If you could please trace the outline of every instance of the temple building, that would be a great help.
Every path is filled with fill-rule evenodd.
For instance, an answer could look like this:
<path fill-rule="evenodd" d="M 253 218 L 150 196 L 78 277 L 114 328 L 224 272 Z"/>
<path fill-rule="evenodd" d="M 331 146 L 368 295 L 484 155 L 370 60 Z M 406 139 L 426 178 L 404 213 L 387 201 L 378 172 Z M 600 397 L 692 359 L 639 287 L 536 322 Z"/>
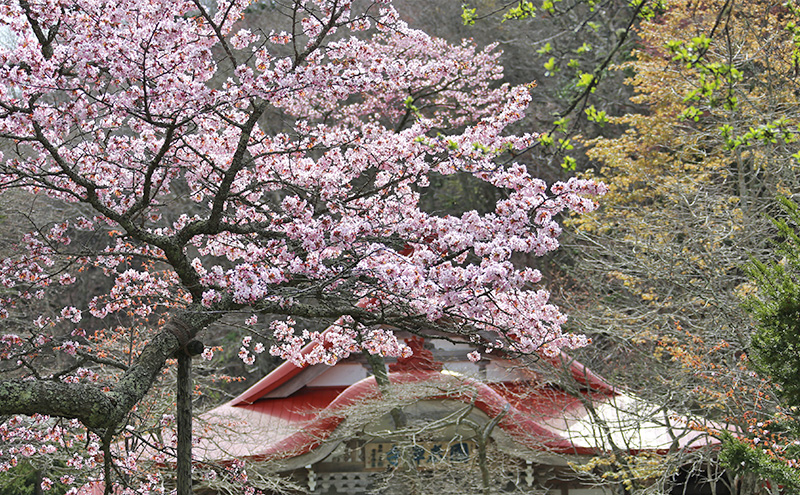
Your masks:
<path fill-rule="evenodd" d="M 628 395 L 567 356 L 538 360 L 537 372 L 523 361 L 492 353 L 473 364 L 466 356 L 473 349 L 467 344 L 411 338 L 406 340 L 415 355 L 389 363 L 386 373 L 390 385 L 379 386 L 365 357 L 354 355 L 332 366 L 320 364 L 301 368 L 286 361 L 235 399 L 195 419 L 195 459 L 223 464 L 240 458 L 283 480 L 290 491 L 315 494 L 511 493 L 574 495 L 601 495 L 617 493 L 629 483 L 656 483 L 667 469 L 675 469 L 673 493 L 696 495 L 712 492 L 698 480 L 681 477 L 679 466 L 668 467 L 669 453 L 713 449 L 715 442 L 678 415 Z M 729 493 L 719 483 L 715 488 L 717 494 Z"/>

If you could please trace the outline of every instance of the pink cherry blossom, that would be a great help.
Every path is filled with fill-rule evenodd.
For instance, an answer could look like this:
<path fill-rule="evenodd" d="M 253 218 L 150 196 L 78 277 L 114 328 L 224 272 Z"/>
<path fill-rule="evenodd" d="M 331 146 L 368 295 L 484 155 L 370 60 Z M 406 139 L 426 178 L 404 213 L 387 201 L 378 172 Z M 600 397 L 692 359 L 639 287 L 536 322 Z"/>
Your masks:
<path fill-rule="evenodd" d="M 61 311 L 61 317 L 74 323 L 80 322 L 82 317 L 82 312 L 76 308 L 70 306 L 68 307 L 64 307 Z"/>
<path fill-rule="evenodd" d="M 68 340 L 61 345 L 61 349 L 65 352 L 70 355 L 75 356 L 80 346 L 75 342 L 73 341 Z"/>
<path fill-rule="evenodd" d="M 566 318 L 551 301 L 538 269 L 518 265 L 519 254 L 542 256 L 558 248 L 563 214 L 591 212 L 606 188 L 595 181 L 571 179 L 549 186 L 530 174 L 528 164 L 513 160 L 538 141 L 536 132 L 511 134 L 532 101 L 531 86 L 504 84 L 497 46 L 478 47 L 469 40 L 454 45 L 408 26 L 388 1 L 361 11 L 348 2 L 297 0 L 297 26 L 277 26 L 267 33 L 248 23 L 247 0 L 218 0 L 212 12 L 201 2 L 178 0 L 13 0 L 0 3 L 0 22 L 16 43 L 0 47 L 0 195 L 21 189 L 51 209 L 37 221 L 0 260 L 0 315 L 30 322 L 0 337 L 0 357 L 24 380 L 57 380 L 76 386 L 114 387 L 136 354 L 116 336 L 146 342 L 162 331 L 164 323 L 184 310 L 212 321 L 227 315 L 253 314 L 244 321 L 254 336 L 243 339 L 238 355 L 248 365 L 264 350 L 301 366 L 334 362 L 359 351 L 384 356 L 407 356 L 412 351 L 395 336 L 394 328 L 455 325 L 460 331 L 486 337 L 481 347 L 552 354 L 588 343 L 583 337 L 561 331 Z M 57 457 L 81 487 L 104 459 L 99 439 L 50 419 L 10 419 L 1 426 L 0 471 L 32 452 Z M 466 176 L 505 193 L 488 211 L 446 215 L 424 210 L 419 202 L 434 178 Z M 135 454 L 114 451 L 116 467 L 139 481 L 136 493 L 164 493 L 164 480 L 137 472 Z M 55 349 L 61 368 L 33 374 L 30 361 Z M 29 310 L 42 298 L 62 303 L 54 309 Z M 266 115 L 283 115 L 284 128 L 267 125 Z M 310 331 L 297 324 L 308 319 L 327 331 Z M 245 469 L 232 465 L 232 476 L 246 484 Z M 83 363 L 91 353 L 114 365 Z M 256 314 L 263 316 L 270 335 L 261 335 Z M 69 443 L 86 446 L 86 452 L 67 454 Z M 168 463 L 163 452 L 141 462 Z M 86 299 L 65 297 L 76 291 L 92 290 Z M 202 358 L 212 360 L 214 348 L 206 347 Z M 143 410 L 124 417 L 145 418 Z M 134 433 L 115 424 L 124 437 Z M 160 414 L 148 419 L 160 426 Z"/>
<path fill-rule="evenodd" d="M 52 488 L 53 484 L 53 482 L 50 478 L 46 477 L 43 477 L 41 482 L 40 485 L 42 490 L 44 491 L 48 491 Z"/>

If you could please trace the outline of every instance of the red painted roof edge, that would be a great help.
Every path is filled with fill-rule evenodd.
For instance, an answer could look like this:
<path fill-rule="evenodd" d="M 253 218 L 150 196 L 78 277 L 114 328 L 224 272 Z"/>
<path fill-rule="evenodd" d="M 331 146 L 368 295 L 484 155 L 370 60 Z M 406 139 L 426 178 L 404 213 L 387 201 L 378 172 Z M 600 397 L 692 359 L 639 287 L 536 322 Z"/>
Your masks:
<path fill-rule="evenodd" d="M 296 376 L 304 369 L 286 361 L 230 402 L 234 406 L 251 404 Z M 587 387 L 610 394 L 618 393 L 618 390 L 604 379 L 591 371 L 584 365 L 562 351 L 558 356 L 547 359 L 555 366 L 567 366 L 574 379 Z M 316 348 L 318 342 L 312 342 L 301 349 L 301 355 L 306 355 Z"/>
<path fill-rule="evenodd" d="M 230 404 L 234 406 L 247 405 L 252 404 L 263 396 L 287 382 L 292 378 L 296 376 L 304 369 L 295 365 L 288 361 L 286 361 L 231 401 Z M 313 341 L 300 350 L 301 355 L 304 356 L 312 351 L 319 344 Z"/>
<path fill-rule="evenodd" d="M 263 396 L 274 390 L 299 374 L 304 368 L 296 366 L 290 362 L 286 361 L 279 366 L 230 402 L 234 406 L 252 404 Z M 302 348 L 300 352 L 301 356 L 305 356 L 319 345 L 317 341 L 313 341 Z M 370 304 L 373 300 L 364 298 L 356 303 L 357 307 L 364 308 Z M 329 331 L 332 327 L 328 327 L 322 333 L 323 335 Z M 341 319 L 336 321 L 341 324 Z"/>

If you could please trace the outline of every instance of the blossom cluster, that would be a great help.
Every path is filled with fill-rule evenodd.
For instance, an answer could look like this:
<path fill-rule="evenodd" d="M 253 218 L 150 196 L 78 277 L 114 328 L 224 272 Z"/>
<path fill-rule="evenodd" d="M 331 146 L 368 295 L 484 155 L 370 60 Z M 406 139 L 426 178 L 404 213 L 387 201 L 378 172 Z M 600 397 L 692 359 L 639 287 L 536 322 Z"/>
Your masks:
<path fill-rule="evenodd" d="M 296 322 L 291 318 L 273 321 L 270 325 L 271 331 L 278 342 L 270 348 L 270 353 L 301 367 L 322 363 L 332 365 L 354 353 L 363 352 L 383 356 L 410 357 L 412 350 L 405 344 L 400 342 L 390 330 L 379 328 L 366 329 L 355 323 L 350 317 L 342 317 L 323 332 L 313 332 L 304 330 L 298 334 L 295 329 Z M 301 352 L 307 344 L 313 344 L 306 349 L 307 352 Z"/>
<path fill-rule="evenodd" d="M 2 445 L 0 452 L 0 473 L 6 472 L 14 468 L 23 459 L 29 462 L 48 457 L 59 458 L 60 469 L 49 471 L 50 477 L 43 477 L 41 488 L 46 491 L 52 488 L 56 479 L 64 485 L 69 486 L 76 482 L 78 469 L 97 467 L 95 456 L 99 451 L 91 452 L 87 451 L 81 452 L 81 447 L 86 441 L 86 431 L 77 420 L 61 421 L 42 415 L 35 415 L 29 418 L 14 415 L 0 425 L 0 441 Z M 73 487 L 67 493 L 76 494 L 79 487 Z"/>

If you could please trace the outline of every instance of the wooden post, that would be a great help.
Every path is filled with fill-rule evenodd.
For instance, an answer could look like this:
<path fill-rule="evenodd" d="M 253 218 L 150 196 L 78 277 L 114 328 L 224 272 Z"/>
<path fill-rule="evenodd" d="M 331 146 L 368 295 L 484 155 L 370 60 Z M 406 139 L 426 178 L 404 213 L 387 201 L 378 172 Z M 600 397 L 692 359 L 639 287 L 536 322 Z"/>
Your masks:
<path fill-rule="evenodd" d="M 191 356 L 185 352 L 178 352 L 177 358 L 178 362 L 177 389 L 177 467 L 177 495 L 191 495 L 192 490 L 192 401 Z"/>
<path fill-rule="evenodd" d="M 192 357 L 201 354 L 205 348 L 200 341 L 192 339 L 187 324 L 175 318 L 169 328 L 178 340 L 180 347 L 175 354 L 178 362 L 176 404 L 177 430 L 176 469 L 176 495 L 192 495 L 192 394 L 191 361 Z"/>
<path fill-rule="evenodd" d="M 191 365 L 192 357 L 201 354 L 204 349 L 203 344 L 197 340 L 192 340 L 187 343 L 176 354 L 178 363 L 177 386 L 177 453 L 176 471 L 177 478 L 176 495 L 192 495 L 192 390 Z"/>

